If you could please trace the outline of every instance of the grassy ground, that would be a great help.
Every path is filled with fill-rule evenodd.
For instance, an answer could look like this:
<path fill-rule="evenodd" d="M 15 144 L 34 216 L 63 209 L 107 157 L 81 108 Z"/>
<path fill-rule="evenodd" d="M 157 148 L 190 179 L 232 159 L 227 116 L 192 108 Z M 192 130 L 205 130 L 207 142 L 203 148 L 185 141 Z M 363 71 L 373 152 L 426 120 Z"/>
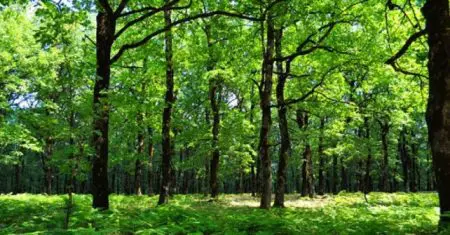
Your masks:
<path fill-rule="evenodd" d="M 258 209 L 258 200 L 248 195 L 223 195 L 214 203 L 199 195 L 176 195 L 167 206 L 156 207 L 157 197 L 111 195 L 111 210 L 102 212 L 91 209 L 91 197 L 87 195 L 78 195 L 74 197 L 75 205 L 73 213 L 70 219 L 69 230 L 63 230 L 67 196 L 51 196 L 24 194 L 18 195 L 0 195 L 0 234 L 21 234 L 25 233 L 44 234 L 173 234 L 431 234 L 435 233 L 438 221 L 438 204 L 437 195 L 433 193 L 398 193 L 394 194 L 372 193 L 368 196 L 369 203 L 365 202 L 362 194 L 342 193 L 336 196 L 328 196 L 312 199 L 299 197 L 295 195 L 287 195 L 286 209 L 273 209 L 269 211 Z"/>

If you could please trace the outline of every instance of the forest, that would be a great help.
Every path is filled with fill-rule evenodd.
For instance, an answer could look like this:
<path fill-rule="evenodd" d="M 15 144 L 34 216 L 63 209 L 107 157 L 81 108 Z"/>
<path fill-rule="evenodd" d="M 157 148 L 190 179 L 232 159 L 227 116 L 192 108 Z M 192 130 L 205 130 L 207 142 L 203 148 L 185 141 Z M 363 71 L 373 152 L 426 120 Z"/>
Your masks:
<path fill-rule="evenodd" d="M 98 0 L 0 0 L 0 234 L 357 234 L 450 234 L 450 44 L 450 4 L 447 0 Z"/>

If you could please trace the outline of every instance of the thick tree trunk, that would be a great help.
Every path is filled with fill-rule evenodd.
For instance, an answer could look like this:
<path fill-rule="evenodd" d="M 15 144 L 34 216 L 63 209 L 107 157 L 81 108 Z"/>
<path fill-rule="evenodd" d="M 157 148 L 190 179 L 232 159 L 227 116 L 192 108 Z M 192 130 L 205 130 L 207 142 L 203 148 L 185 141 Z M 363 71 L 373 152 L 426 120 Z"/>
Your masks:
<path fill-rule="evenodd" d="M 450 32 L 448 29 L 450 24 L 449 7 L 449 0 L 427 0 L 422 10 L 426 20 L 426 28 L 428 35 L 429 54 L 428 58 L 429 82 L 429 94 L 427 112 L 427 121 L 429 133 L 429 140 L 431 147 L 439 197 L 441 212 L 440 227 L 450 227 L 450 188 L 449 186 L 450 178 L 450 113 Z"/>
<path fill-rule="evenodd" d="M 279 151 L 279 159 L 277 175 L 277 182 L 276 187 L 274 207 L 284 207 L 284 198 L 285 190 L 287 182 L 287 168 L 289 157 L 290 145 L 290 141 L 287 118 L 287 106 L 285 105 L 284 90 L 286 82 L 287 77 L 283 70 L 282 62 L 277 62 L 278 84 L 277 82 L 276 91 L 277 103 L 278 109 L 279 125 L 281 144 Z M 275 31 L 275 39 L 276 57 L 281 58 L 282 56 L 282 46 L 281 42 L 282 38 L 282 29 Z M 289 65 L 287 65 L 286 71 L 290 70 L 288 69 Z"/>
<path fill-rule="evenodd" d="M 267 45 L 265 51 L 264 60 L 262 68 L 264 73 L 263 81 L 260 94 L 260 104 L 262 115 L 261 121 L 259 158 L 261 159 L 261 169 L 262 173 L 261 186 L 261 195 L 260 208 L 267 209 L 271 208 L 272 188 L 272 179 L 271 160 L 269 151 L 270 147 L 269 138 L 272 125 L 271 112 L 271 100 L 273 80 L 273 68 L 274 46 L 274 22 L 270 13 L 267 22 Z"/>
<path fill-rule="evenodd" d="M 93 103 L 93 144 L 95 152 L 92 165 L 92 184 L 93 208 L 109 209 L 109 202 L 108 197 L 109 193 L 108 188 L 108 142 L 109 120 L 109 108 L 108 93 L 110 82 L 110 58 L 112 45 L 114 41 L 115 25 L 115 20 L 111 13 L 99 12 L 97 16 L 96 49 L 97 63 L 96 78 L 94 86 Z"/>
<path fill-rule="evenodd" d="M 165 45 L 166 67 L 166 86 L 165 105 L 163 114 L 162 129 L 162 183 L 160 189 L 160 194 L 158 204 L 164 204 L 168 202 L 172 178 L 171 160 L 172 152 L 172 143 L 170 134 L 171 126 L 171 116 L 173 103 L 175 102 L 174 91 L 174 78 L 173 63 L 172 56 L 173 58 L 172 39 L 172 31 L 168 29 L 165 33 Z M 165 25 L 170 25 L 172 21 L 171 18 L 171 10 L 165 10 L 164 13 Z"/>

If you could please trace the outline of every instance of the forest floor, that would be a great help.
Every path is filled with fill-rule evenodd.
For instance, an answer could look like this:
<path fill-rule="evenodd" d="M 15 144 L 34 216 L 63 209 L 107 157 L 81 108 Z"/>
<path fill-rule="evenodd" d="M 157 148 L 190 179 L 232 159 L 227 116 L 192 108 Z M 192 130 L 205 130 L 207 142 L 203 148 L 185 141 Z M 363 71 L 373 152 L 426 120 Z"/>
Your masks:
<path fill-rule="evenodd" d="M 297 195 L 286 195 L 286 209 L 258 210 L 258 199 L 247 195 L 221 195 L 217 201 L 212 201 L 201 195 L 177 195 L 169 201 L 169 205 L 156 207 L 158 197 L 111 195 L 111 208 L 107 211 L 98 211 L 91 208 L 91 195 L 75 195 L 73 208 L 68 230 L 63 230 L 66 212 L 67 195 L 50 196 L 26 194 L 14 195 L 0 195 L 0 234 L 22 234 L 26 233 L 43 234 L 189 234 L 435 234 L 438 221 L 438 201 L 436 193 L 369 193 L 367 204 L 362 193 L 340 193 L 340 195 L 311 198 L 301 198 Z"/>

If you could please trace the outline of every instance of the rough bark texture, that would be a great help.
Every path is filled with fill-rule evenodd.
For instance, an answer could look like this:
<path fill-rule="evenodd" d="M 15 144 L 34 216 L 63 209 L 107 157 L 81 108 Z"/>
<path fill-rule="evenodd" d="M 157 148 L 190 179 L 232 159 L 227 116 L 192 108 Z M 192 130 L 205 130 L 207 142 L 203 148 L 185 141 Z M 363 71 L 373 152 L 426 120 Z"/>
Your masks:
<path fill-rule="evenodd" d="M 172 43 L 172 33 L 170 29 L 165 32 L 165 45 L 166 67 L 166 84 L 165 107 L 163 112 L 162 131 L 162 181 L 160 189 L 160 194 L 158 204 L 164 204 L 168 202 L 172 176 L 171 171 L 171 166 L 172 146 L 170 133 L 171 127 L 171 116 L 173 103 L 175 102 L 174 91 L 174 78 L 173 63 L 172 56 L 173 58 Z M 171 14 L 170 10 L 165 10 L 164 13 L 165 25 L 171 25 Z"/>
<path fill-rule="evenodd" d="M 449 0 L 427 0 L 422 10 L 426 20 L 426 29 L 428 36 L 429 53 L 428 57 L 429 83 L 429 94 L 427 111 L 426 115 L 429 133 L 429 140 L 431 147 L 440 203 L 441 215 L 440 223 L 441 227 L 448 227 L 450 223 L 450 189 L 449 185 L 450 179 L 450 31 L 447 29 L 450 27 L 449 4 Z"/>
<path fill-rule="evenodd" d="M 109 117 L 109 105 L 107 92 L 110 84 L 110 64 L 111 48 L 114 41 L 115 23 L 114 16 L 106 12 L 99 12 L 97 16 L 96 49 L 97 62 L 96 79 L 94 87 L 93 102 L 93 109 L 94 113 L 93 124 L 93 144 L 95 152 L 92 165 L 92 182 L 93 208 L 109 209 L 109 202 L 108 197 L 109 193 L 108 186 L 108 139 Z"/>
<path fill-rule="evenodd" d="M 285 190 L 287 182 L 287 168 L 289 156 L 290 145 L 290 141 L 287 118 L 287 105 L 285 105 L 284 90 L 287 78 L 286 74 L 284 73 L 283 68 L 282 62 L 277 62 L 278 82 L 276 88 L 276 93 L 278 110 L 279 124 L 281 144 L 279 151 L 279 159 L 277 175 L 277 181 L 275 193 L 275 198 L 274 207 L 284 207 L 284 198 Z M 282 46 L 281 42 L 282 38 L 282 29 L 276 31 L 275 38 L 276 58 L 282 58 Z M 286 69 L 288 72 L 288 65 Z"/>
<path fill-rule="evenodd" d="M 262 173 L 261 178 L 261 195 L 260 208 L 267 209 L 271 208 L 272 188 L 272 181 L 271 160 L 269 150 L 270 149 L 269 136 L 272 124 L 271 113 L 271 100 L 273 81 L 273 68 L 274 46 L 274 28 L 272 16 L 269 14 L 267 21 L 267 45 L 265 51 L 264 60 L 262 68 L 264 72 L 263 82 L 261 87 L 260 104 L 262 114 L 260 134 L 260 142 L 259 157 L 261 160 L 261 169 Z"/>

